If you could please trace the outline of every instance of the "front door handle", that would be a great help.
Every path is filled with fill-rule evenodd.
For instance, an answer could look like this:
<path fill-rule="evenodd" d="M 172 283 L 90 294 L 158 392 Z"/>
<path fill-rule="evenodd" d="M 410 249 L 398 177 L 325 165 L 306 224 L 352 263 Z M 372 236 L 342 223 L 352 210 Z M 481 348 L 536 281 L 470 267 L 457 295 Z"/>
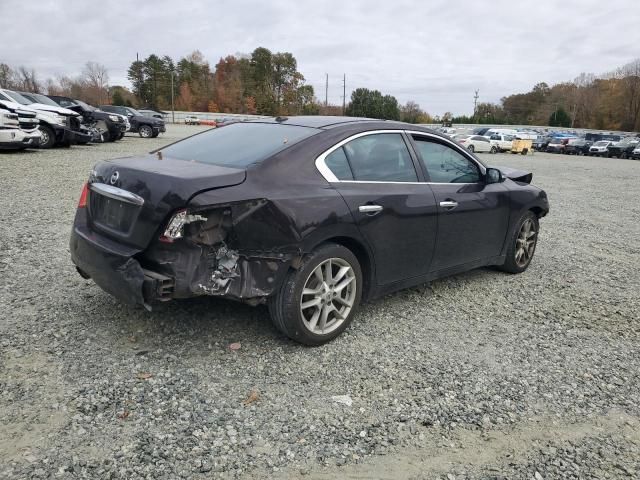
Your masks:
<path fill-rule="evenodd" d="M 442 201 L 439 203 L 440 207 L 450 210 L 455 208 L 458 206 L 458 202 L 452 200 L 448 200 L 446 201 Z"/>
<path fill-rule="evenodd" d="M 370 204 L 366 204 L 368 205 L 362 205 L 357 208 L 360 213 L 364 213 L 369 215 L 373 215 L 383 210 L 383 207 L 380 205 Z"/>

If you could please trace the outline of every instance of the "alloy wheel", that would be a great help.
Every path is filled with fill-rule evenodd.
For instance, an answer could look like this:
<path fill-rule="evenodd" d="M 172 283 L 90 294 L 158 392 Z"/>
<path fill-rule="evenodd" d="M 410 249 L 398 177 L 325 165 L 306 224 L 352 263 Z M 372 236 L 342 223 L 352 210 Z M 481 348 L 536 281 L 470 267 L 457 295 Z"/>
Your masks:
<path fill-rule="evenodd" d="M 149 138 L 152 136 L 152 132 L 153 133 L 151 128 L 145 125 L 141 127 L 139 132 L 141 137 L 145 138 Z"/>
<path fill-rule="evenodd" d="M 357 281 L 355 273 L 351 265 L 345 260 L 341 258 L 329 258 L 318 265 L 311 273 L 306 281 L 301 295 L 300 310 L 305 327 L 313 334 L 326 335 L 337 329 L 348 317 L 354 305 L 357 289 Z"/>
<path fill-rule="evenodd" d="M 516 264 L 521 268 L 526 266 L 531 260 L 533 256 L 537 239 L 537 234 L 536 227 L 532 219 L 528 218 L 523 223 L 516 239 L 515 260 Z"/>

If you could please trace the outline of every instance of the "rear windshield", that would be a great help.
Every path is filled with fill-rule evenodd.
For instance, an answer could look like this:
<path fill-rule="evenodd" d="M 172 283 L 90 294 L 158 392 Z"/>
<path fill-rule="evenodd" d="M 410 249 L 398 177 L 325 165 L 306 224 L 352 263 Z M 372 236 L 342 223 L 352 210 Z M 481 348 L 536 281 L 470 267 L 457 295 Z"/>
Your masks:
<path fill-rule="evenodd" d="M 287 125 L 264 123 L 237 123 L 220 128 L 209 130 L 176 143 L 161 150 L 165 156 L 184 160 L 230 167 L 244 168 L 252 164 L 259 163 L 276 153 L 318 132 L 315 128 Z"/>

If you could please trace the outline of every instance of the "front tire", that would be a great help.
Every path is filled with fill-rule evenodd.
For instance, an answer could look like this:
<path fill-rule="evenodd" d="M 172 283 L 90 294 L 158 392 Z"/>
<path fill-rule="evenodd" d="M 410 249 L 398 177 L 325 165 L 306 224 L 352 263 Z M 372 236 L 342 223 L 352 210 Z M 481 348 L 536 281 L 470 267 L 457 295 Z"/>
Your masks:
<path fill-rule="evenodd" d="M 41 132 L 41 137 L 40 148 L 44 149 L 48 149 L 53 147 L 56 141 L 55 134 L 54 130 L 50 127 L 46 125 L 40 125 L 39 128 Z"/>
<path fill-rule="evenodd" d="M 490 151 L 491 152 L 489 153 L 496 154 L 498 150 L 496 146 L 492 146 Z"/>
<path fill-rule="evenodd" d="M 293 340 L 306 345 L 317 346 L 326 343 L 340 335 L 350 324 L 359 305 L 362 293 L 362 274 L 360 265 L 356 257 L 349 249 L 337 244 L 324 244 L 303 260 L 299 268 L 290 272 L 279 290 L 269 299 L 269 309 L 273 323 L 279 330 Z"/>
<path fill-rule="evenodd" d="M 538 218 L 532 211 L 527 211 L 522 216 L 516 225 L 508 247 L 505 262 L 500 268 L 504 271 L 511 273 L 522 273 L 527 269 L 533 257 L 537 243 L 539 228 Z"/>
<path fill-rule="evenodd" d="M 143 138 L 151 138 L 153 134 L 153 129 L 148 125 L 141 125 L 139 128 L 139 136 Z"/>
<path fill-rule="evenodd" d="M 469 145 L 468 147 L 468 151 L 472 153 L 474 153 L 475 149 L 474 145 Z"/>

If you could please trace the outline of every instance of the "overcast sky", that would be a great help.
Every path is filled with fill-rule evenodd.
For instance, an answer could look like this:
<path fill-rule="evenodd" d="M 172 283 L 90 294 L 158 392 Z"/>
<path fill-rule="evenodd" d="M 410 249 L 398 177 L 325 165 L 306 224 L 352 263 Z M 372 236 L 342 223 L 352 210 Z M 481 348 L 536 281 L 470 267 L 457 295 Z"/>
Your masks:
<path fill-rule="evenodd" d="M 307 0 L 221 1 L 187 0 L 109 1 L 91 2 L 84 0 L 0 0 L 0 62 L 36 68 L 41 80 L 61 74 L 77 75 L 89 59 L 107 66 L 111 84 L 127 84 L 126 71 L 138 52 L 142 58 L 152 53 L 179 58 L 198 48 L 213 67 L 220 57 L 239 52 L 249 53 L 258 46 L 294 53 L 300 71 L 314 87 L 318 98 L 323 101 L 325 72 L 329 74 L 329 103 L 342 104 L 342 73 L 347 76 L 347 98 L 353 88 L 368 87 L 396 96 L 401 103 L 414 99 L 431 114 L 472 113 L 474 90 L 479 88 L 479 101 L 497 102 L 504 95 L 527 91 L 541 80 L 550 84 L 573 79 L 582 72 L 604 73 L 640 56 L 640 17 L 637 0 L 579 0 L 407 1 Z"/>

